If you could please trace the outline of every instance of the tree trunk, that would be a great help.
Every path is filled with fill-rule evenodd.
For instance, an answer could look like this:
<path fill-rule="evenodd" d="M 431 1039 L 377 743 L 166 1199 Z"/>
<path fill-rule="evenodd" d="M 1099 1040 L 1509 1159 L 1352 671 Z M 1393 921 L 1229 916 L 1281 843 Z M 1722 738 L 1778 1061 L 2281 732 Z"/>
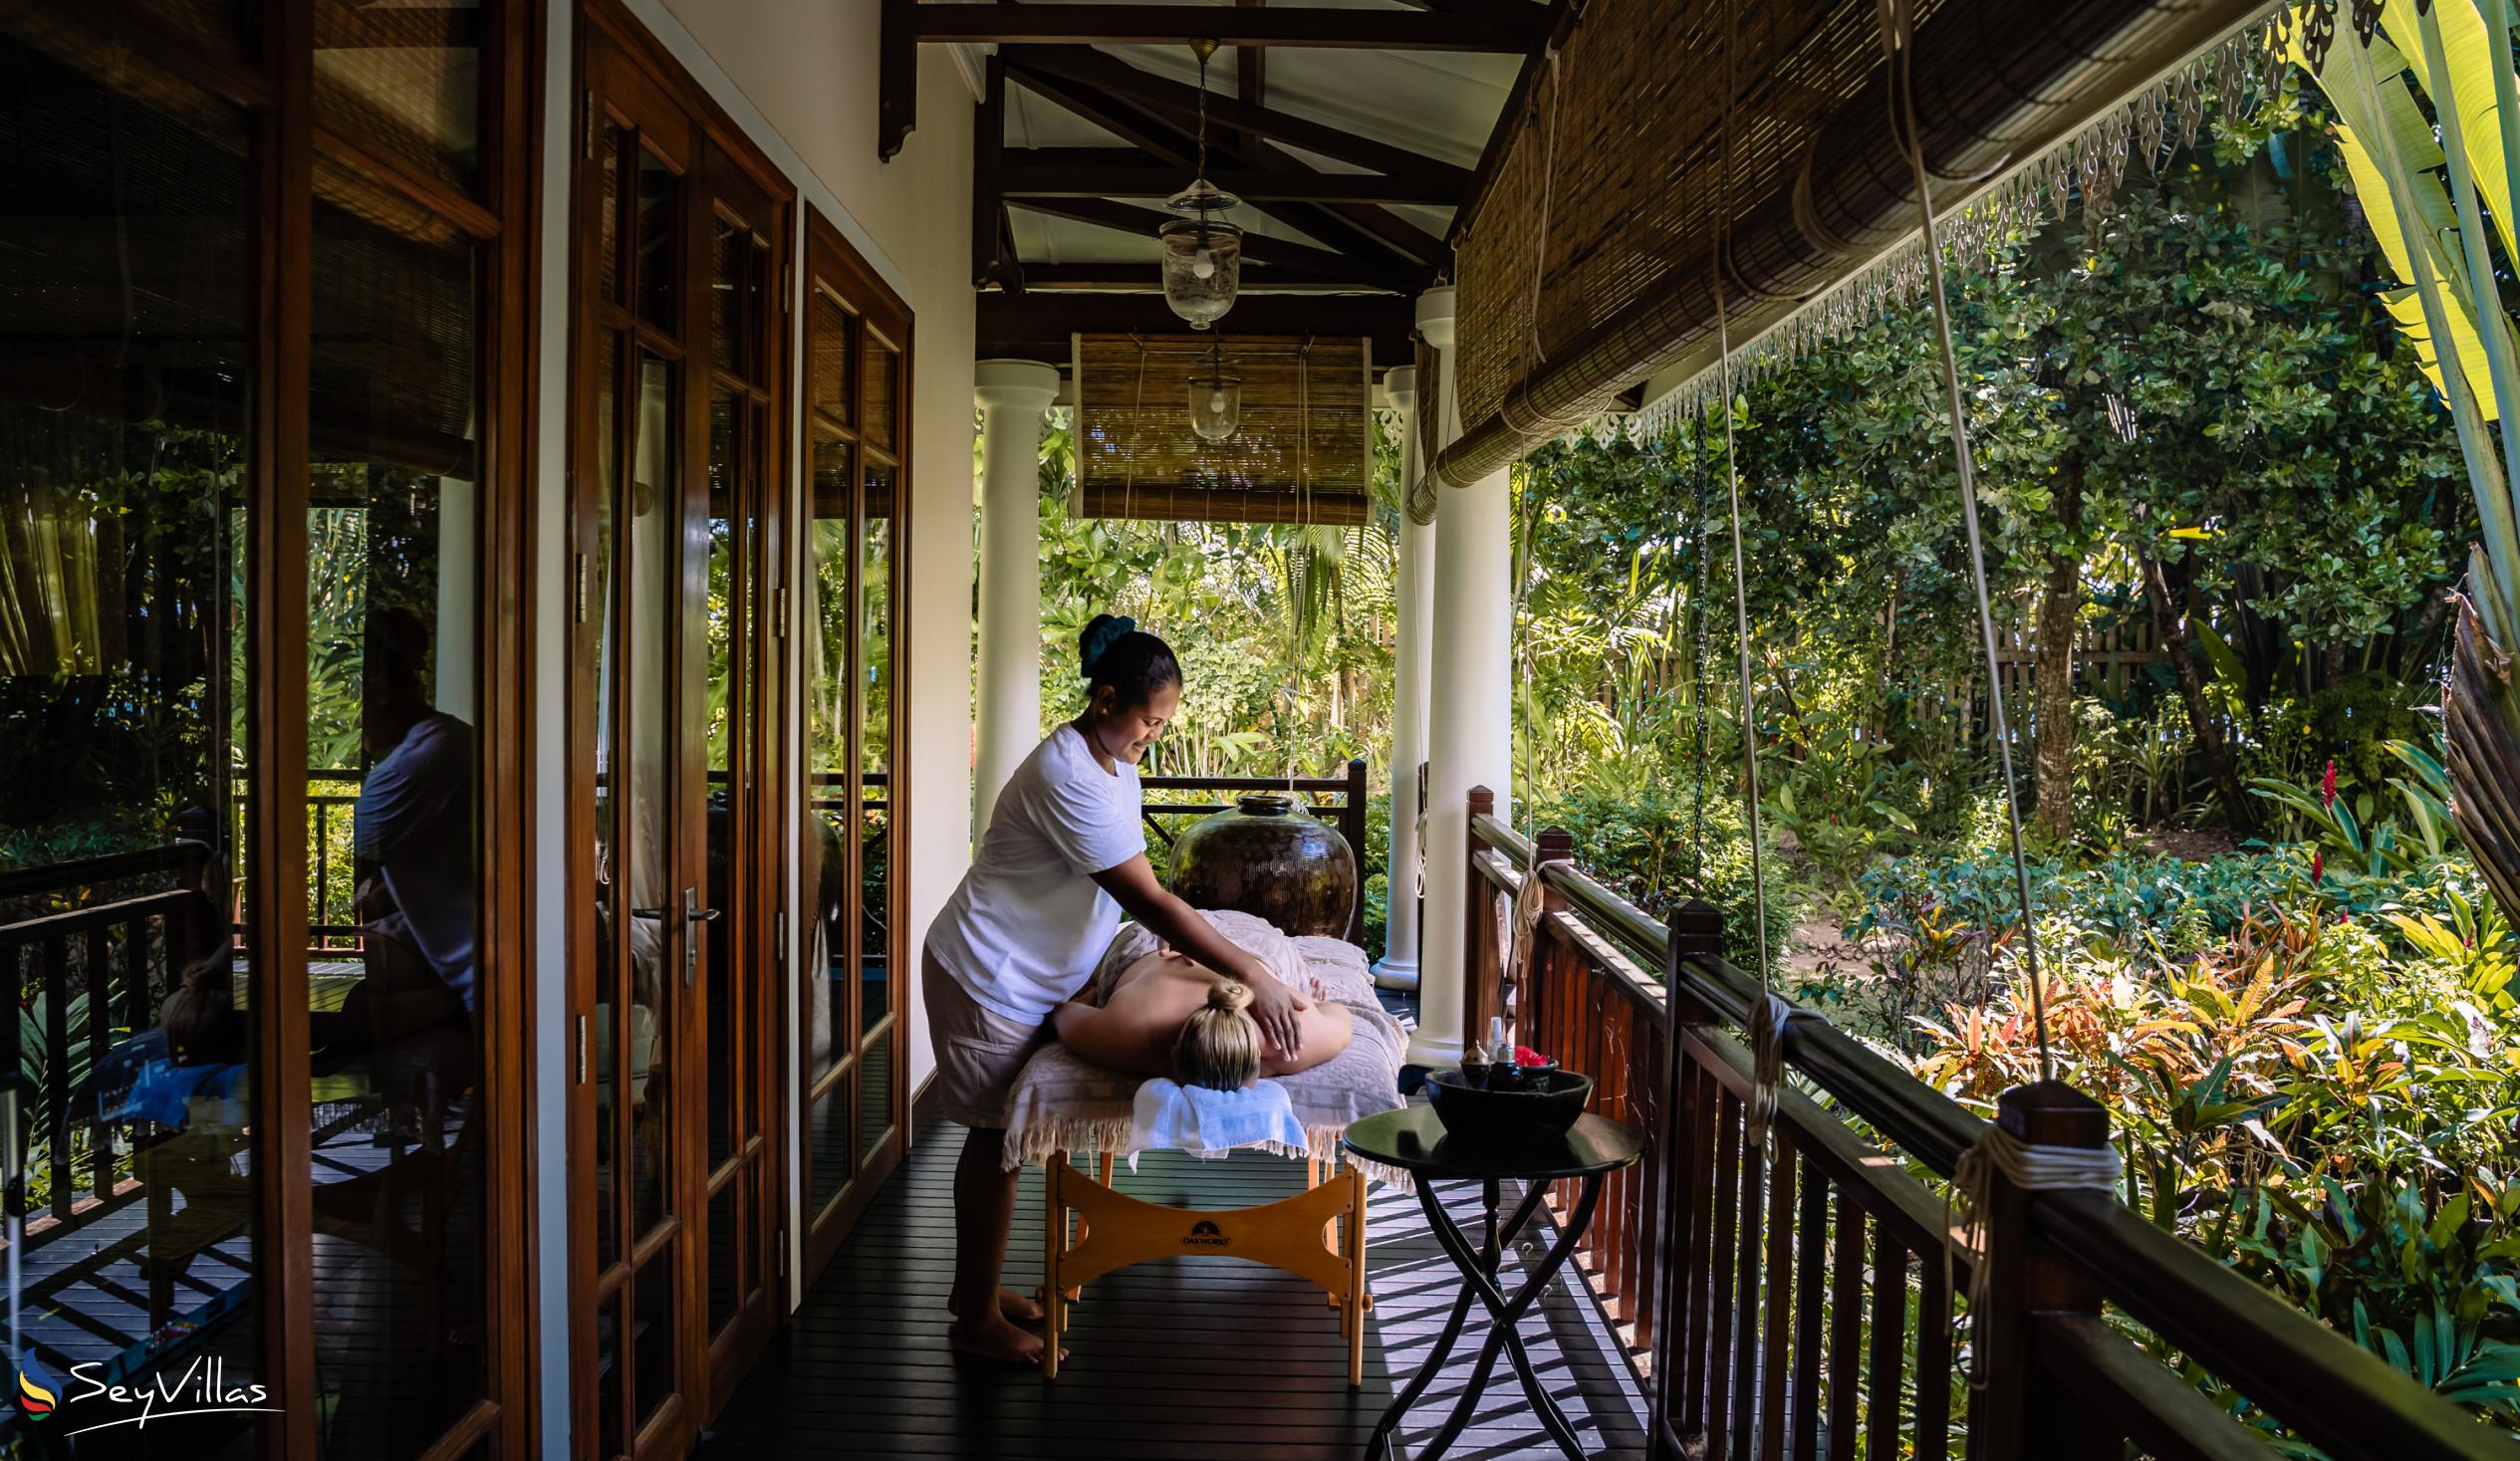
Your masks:
<path fill-rule="evenodd" d="M 2036 820 L 2049 837 L 2060 842 L 2070 839 L 2072 830 L 2072 760 L 2074 725 L 2072 683 L 2073 651 L 2078 617 L 2081 563 L 2078 554 L 2051 554 L 2035 622 L 2034 699 L 2032 722 L 2034 733 Z"/>
<path fill-rule="evenodd" d="M 2036 820 L 2049 837 L 2060 843 L 2070 840 L 2072 829 L 2072 757 L 2075 735 L 2072 671 L 2080 603 L 2082 490 L 2083 469 L 2080 460 L 2069 462 L 2058 474 L 2056 507 L 2068 546 L 2050 550 L 2034 629 L 2034 729 Z"/>
<path fill-rule="evenodd" d="M 2229 742 L 2206 697 L 2204 675 L 2191 642 L 2185 588 L 2186 571 L 2181 569 L 2179 586 L 2174 593 L 2163 564 L 2148 557 L 2138 560 L 2155 639 L 2169 659 L 2197 752 L 2201 756 L 2232 831 L 2244 837 L 2257 831 L 2254 802 L 2240 782 Z"/>
<path fill-rule="evenodd" d="M 2511 657 L 2489 639 L 2473 607 L 2462 597 L 2457 603 L 2451 670 L 2444 694 L 2445 767 L 2452 789 L 2451 812 L 2462 839 L 2507 917 L 2520 921 L 2520 697 L 2513 694 Z M 2471 583 L 2486 577 L 2473 571 Z"/>

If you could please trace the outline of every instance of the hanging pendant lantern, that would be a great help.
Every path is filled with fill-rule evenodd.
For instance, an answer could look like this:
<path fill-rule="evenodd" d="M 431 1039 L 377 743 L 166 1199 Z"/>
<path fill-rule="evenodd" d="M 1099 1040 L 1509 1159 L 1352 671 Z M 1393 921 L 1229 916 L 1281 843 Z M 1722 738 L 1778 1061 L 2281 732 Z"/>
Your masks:
<path fill-rule="evenodd" d="M 1161 252 L 1161 283 L 1168 307 L 1194 329 L 1205 330 L 1230 310 L 1238 293 L 1241 229 L 1223 216 L 1240 201 L 1213 186 L 1205 179 L 1205 82 L 1207 66 L 1217 44 L 1210 39 L 1191 43 L 1199 59 L 1199 105 L 1197 138 L 1197 174 L 1189 185 L 1166 202 L 1176 216 L 1157 230 Z"/>
<path fill-rule="evenodd" d="M 1187 383 L 1187 396 L 1192 427 L 1199 438 L 1212 444 L 1221 443 L 1232 436 L 1239 423 L 1241 384 L 1239 377 L 1225 375 L 1222 370 L 1221 346 L 1213 346 L 1208 370 L 1190 377 Z"/>

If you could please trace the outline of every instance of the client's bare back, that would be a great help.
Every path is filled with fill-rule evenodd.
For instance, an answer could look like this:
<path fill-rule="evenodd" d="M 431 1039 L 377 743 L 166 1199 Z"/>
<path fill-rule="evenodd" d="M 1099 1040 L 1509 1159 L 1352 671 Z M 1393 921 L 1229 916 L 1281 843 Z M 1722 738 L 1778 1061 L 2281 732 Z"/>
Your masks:
<path fill-rule="evenodd" d="M 1060 1040 L 1084 1060 L 1129 1074 L 1152 1077 L 1175 1077 L 1173 1053 L 1183 1028 L 1192 1015 L 1208 1007 L 1215 990 L 1231 981 L 1183 955 L 1167 950 L 1143 956 L 1119 974 L 1100 1008 L 1070 1003 L 1054 1015 Z M 1290 1058 L 1261 1040 L 1259 1073 L 1263 1078 L 1295 1074 L 1326 1064 L 1345 1050 L 1354 1035 L 1351 1011 L 1320 997 L 1318 989 L 1298 987 L 1309 1006 L 1300 1016 L 1303 1031 L 1301 1055 Z"/>

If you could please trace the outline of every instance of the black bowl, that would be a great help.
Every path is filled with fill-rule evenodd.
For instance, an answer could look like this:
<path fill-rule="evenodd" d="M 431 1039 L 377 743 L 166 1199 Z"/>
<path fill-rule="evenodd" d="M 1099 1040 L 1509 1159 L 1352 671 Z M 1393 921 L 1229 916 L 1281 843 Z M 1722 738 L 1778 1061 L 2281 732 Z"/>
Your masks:
<path fill-rule="evenodd" d="M 1471 1086 L 1459 1071 L 1435 1071 L 1425 1084 L 1433 1110 L 1449 1136 L 1480 1144 L 1511 1145 L 1550 1140 L 1567 1132 L 1588 1106 L 1596 1084 L 1590 1076 L 1558 1070 L 1532 1070 L 1514 1089 L 1492 1090 Z"/>

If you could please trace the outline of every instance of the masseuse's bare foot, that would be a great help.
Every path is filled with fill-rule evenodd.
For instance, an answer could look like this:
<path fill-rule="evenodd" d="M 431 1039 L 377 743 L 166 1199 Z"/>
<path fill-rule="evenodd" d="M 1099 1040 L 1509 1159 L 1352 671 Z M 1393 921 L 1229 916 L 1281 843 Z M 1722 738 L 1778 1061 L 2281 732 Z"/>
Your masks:
<path fill-rule="evenodd" d="M 992 1314 L 975 1321 L 957 1320 L 948 1333 L 949 1345 L 957 1352 L 1003 1363 L 1022 1365 L 1039 1365 L 1047 1345 L 1041 1338 L 1012 1324 L 1001 1314 Z"/>
<path fill-rule="evenodd" d="M 998 1306 L 1005 1319 L 1016 1324 L 1031 1324 L 1040 1322 L 1045 1314 L 1039 1302 L 1008 1287 L 1002 1286 L 998 1290 Z M 947 1306 L 949 1315 L 959 1317 L 961 1306 L 950 1298 Z"/>

